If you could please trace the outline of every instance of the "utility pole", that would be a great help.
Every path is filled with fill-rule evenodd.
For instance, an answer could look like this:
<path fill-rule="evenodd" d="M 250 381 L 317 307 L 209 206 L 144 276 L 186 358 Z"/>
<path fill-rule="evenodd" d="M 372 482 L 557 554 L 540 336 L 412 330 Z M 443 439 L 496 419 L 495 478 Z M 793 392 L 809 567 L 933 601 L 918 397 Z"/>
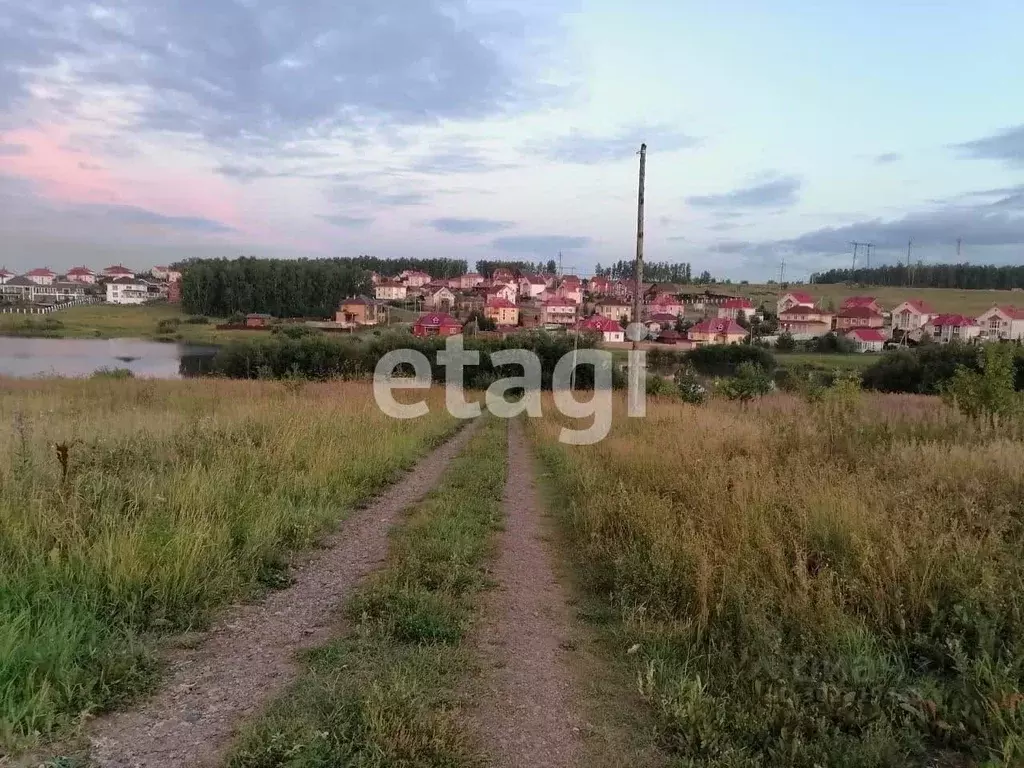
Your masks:
<path fill-rule="evenodd" d="M 647 146 L 644 142 L 639 150 L 640 158 L 638 196 L 637 238 L 634 276 L 635 280 L 632 323 L 640 323 L 641 319 L 643 268 L 644 222 L 645 188 L 646 156 Z M 634 337 L 632 345 L 634 351 L 639 348 L 639 339 Z"/>
<path fill-rule="evenodd" d="M 957 259 L 959 263 L 961 257 L 962 237 L 957 237 Z"/>
<path fill-rule="evenodd" d="M 850 243 L 853 247 L 853 251 L 851 273 L 851 281 L 853 278 L 853 273 L 855 273 L 857 261 L 858 248 L 861 244 L 855 241 L 851 241 Z"/>
<path fill-rule="evenodd" d="M 563 275 L 562 264 L 562 260 L 563 256 L 561 251 L 559 251 L 558 256 L 558 275 L 559 277 Z"/>
<path fill-rule="evenodd" d="M 779 282 L 780 287 L 785 283 L 785 273 L 786 263 L 784 259 L 780 263 Z"/>
<path fill-rule="evenodd" d="M 867 269 L 870 270 L 871 268 L 871 252 L 874 246 L 874 243 L 866 243 L 867 253 Z"/>

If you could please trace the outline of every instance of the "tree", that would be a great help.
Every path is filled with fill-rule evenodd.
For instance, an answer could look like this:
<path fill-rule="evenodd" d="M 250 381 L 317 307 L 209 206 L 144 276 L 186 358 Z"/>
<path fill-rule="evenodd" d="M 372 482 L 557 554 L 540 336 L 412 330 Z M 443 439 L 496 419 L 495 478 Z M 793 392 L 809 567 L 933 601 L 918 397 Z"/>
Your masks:
<path fill-rule="evenodd" d="M 554 259 L 550 259 L 547 263 L 546 268 L 546 272 L 549 274 L 553 274 L 557 273 L 557 264 Z"/>
<path fill-rule="evenodd" d="M 745 405 L 752 400 L 767 394 L 772 390 L 774 385 L 768 373 L 760 366 L 750 362 L 744 362 L 739 366 L 735 377 L 724 380 L 720 387 L 720 391 L 728 398 L 732 400 L 738 400 Z"/>
<path fill-rule="evenodd" d="M 1015 381 L 1014 350 L 1009 344 L 992 343 L 985 346 L 980 372 L 960 365 L 943 392 L 944 400 L 973 420 L 984 420 L 994 427 L 1000 418 L 1012 415 L 1020 410 L 1020 399 L 1014 389 Z"/>
<path fill-rule="evenodd" d="M 774 348 L 779 352 L 787 353 L 795 350 L 796 346 L 796 342 L 792 334 L 787 331 L 779 335 Z"/>
<path fill-rule="evenodd" d="M 707 390 L 698 377 L 692 366 L 684 365 L 675 373 L 674 380 L 680 397 L 684 402 L 695 405 L 702 405 L 707 399 Z"/>

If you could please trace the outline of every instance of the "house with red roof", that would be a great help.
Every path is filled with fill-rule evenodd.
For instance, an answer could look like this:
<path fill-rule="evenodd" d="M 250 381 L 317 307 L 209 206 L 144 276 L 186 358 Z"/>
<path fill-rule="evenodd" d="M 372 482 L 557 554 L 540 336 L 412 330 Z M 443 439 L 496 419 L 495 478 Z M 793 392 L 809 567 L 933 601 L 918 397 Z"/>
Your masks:
<path fill-rule="evenodd" d="M 510 268 L 500 267 L 493 271 L 491 278 L 493 282 L 515 282 L 516 278 L 515 274 Z"/>
<path fill-rule="evenodd" d="M 1024 340 L 1024 310 L 1009 306 L 995 306 L 976 318 L 980 328 L 980 337 L 984 340 Z"/>
<path fill-rule="evenodd" d="M 685 304 L 674 295 L 667 293 L 657 293 L 646 306 L 646 310 L 649 315 L 664 314 L 675 316 L 682 315 L 685 311 Z"/>
<path fill-rule="evenodd" d="M 595 314 L 576 324 L 575 331 L 582 333 L 593 333 L 601 335 L 602 341 L 612 343 L 625 341 L 624 330 L 621 324 L 616 321 L 600 315 Z"/>
<path fill-rule="evenodd" d="M 727 319 L 738 320 L 741 316 L 748 320 L 756 313 L 756 309 L 752 301 L 746 298 L 731 298 L 719 305 L 717 313 L 718 318 Z"/>
<path fill-rule="evenodd" d="M 573 302 L 576 304 L 581 304 L 583 300 L 583 288 L 582 283 L 577 276 L 567 276 L 562 279 L 555 291 L 555 295 Z"/>
<path fill-rule="evenodd" d="M 432 278 L 428 273 L 416 270 L 403 271 L 403 281 L 407 288 L 419 288 L 424 286 L 431 282 Z"/>
<path fill-rule="evenodd" d="M 812 296 L 804 292 L 789 292 L 782 295 L 777 302 L 777 315 L 781 316 L 784 311 L 796 306 L 814 306 L 817 302 Z"/>
<path fill-rule="evenodd" d="M 103 270 L 103 277 L 109 279 L 114 280 L 123 278 L 134 279 L 136 275 L 133 271 L 122 265 L 115 265 L 109 266 Z"/>
<path fill-rule="evenodd" d="M 47 268 L 37 268 L 26 273 L 24 277 L 36 285 L 52 285 L 58 274 Z"/>
<path fill-rule="evenodd" d="M 92 285 L 96 283 L 96 274 L 90 268 L 83 266 L 71 268 L 66 274 L 66 277 L 69 282 L 73 282 Z"/>
<path fill-rule="evenodd" d="M 674 328 L 679 316 L 665 313 L 657 313 L 649 316 L 644 324 L 652 334 L 657 334 L 666 329 Z"/>
<path fill-rule="evenodd" d="M 931 319 L 925 329 L 936 342 L 943 343 L 949 343 L 953 341 L 970 342 L 978 338 L 982 329 L 975 319 L 958 314 L 940 314 Z"/>
<path fill-rule="evenodd" d="M 924 327 L 936 313 L 930 306 L 920 299 L 906 300 L 894 308 L 891 313 L 893 330 L 899 330 L 907 333 L 918 330 Z"/>
<path fill-rule="evenodd" d="M 518 283 L 520 295 L 525 298 L 536 298 L 546 290 L 548 285 L 544 277 L 540 275 L 532 274 L 521 276 Z"/>
<path fill-rule="evenodd" d="M 857 352 L 863 353 L 868 352 L 881 352 L 887 339 L 884 333 L 875 328 L 855 328 L 847 333 L 846 337 L 852 341 L 856 346 Z"/>
<path fill-rule="evenodd" d="M 726 318 L 709 318 L 691 327 L 687 333 L 687 338 L 698 346 L 720 344 L 740 344 L 746 337 L 748 332 L 733 320 Z"/>
<path fill-rule="evenodd" d="M 548 299 L 541 304 L 541 323 L 545 325 L 570 326 L 576 322 L 578 305 L 567 299 L 555 296 Z"/>
<path fill-rule="evenodd" d="M 780 331 L 788 333 L 794 336 L 808 338 L 825 335 L 831 331 L 833 318 L 832 314 L 814 305 L 795 305 L 781 312 L 778 317 Z"/>
<path fill-rule="evenodd" d="M 381 280 L 375 287 L 375 298 L 380 301 L 404 301 L 408 295 L 408 287 L 403 283 L 392 280 Z"/>
<path fill-rule="evenodd" d="M 501 298 L 511 303 L 516 304 L 518 297 L 518 287 L 513 283 L 496 283 L 493 287 L 486 289 L 485 296 L 485 303 L 497 298 Z"/>
<path fill-rule="evenodd" d="M 673 328 L 669 328 L 662 331 L 656 336 L 655 341 L 661 344 L 669 344 L 673 345 L 678 344 L 684 340 L 684 336 Z"/>
<path fill-rule="evenodd" d="M 513 327 L 518 326 L 520 310 L 516 304 L 500 296 L 497 296 L 493 298 L 489 298 L 484 307 L 484 316 L 494 322 L 498 327 Z"/>
<path fill-rule="evenodd" d="M 867 296 L 852 296 L 844 299 L 841 304 L 840 310 L 843 310 L 858 307 L 865 307 L 870 309 L 879 314 L 883 314 L 884 310 L 875 297 Z"/>
<path fill-rule="evenodd" d="M 610 278 L 603 276 L 597 276 L 590 279 L 587 283 L 586 288 L 587 292 L 596 297 L 607 295 L 611 293 L 613 282 Z"/>
<path fill-rule="evenodd" d="M 871 306 L 866 304 L 848 306 L 841 310 L 836 317 L 836 330 L 843 333 L 854 328 L 863 327 L 881 329 L 884 325 L 884 317 Z"/>
<path fill-rule="evenodd" d="M 0 285 L 6 284 L 9 280 L 15 277 L 15 273 L 9 271 L 5 268 L 0 268 Z"/>
<path fill-rule="evenodd" d="M 456 319 L 445 313 L 428 313 L 420 317 L 413 326 L 413 335 L 418 337 L 441 336 L 450 336 L 462 333 L 463 327 Z"/>

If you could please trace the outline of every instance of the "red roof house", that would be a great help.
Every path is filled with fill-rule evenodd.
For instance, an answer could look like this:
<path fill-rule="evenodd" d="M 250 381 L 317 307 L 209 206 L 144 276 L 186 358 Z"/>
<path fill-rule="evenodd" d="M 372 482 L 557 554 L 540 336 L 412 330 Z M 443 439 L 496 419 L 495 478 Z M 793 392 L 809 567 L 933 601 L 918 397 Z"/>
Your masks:
<path fill-rule="evenodd" d="M 738 344 L 746 338 L 747 331 L 733 320 L 726 318 L 710 318 L 689 328 L 688 335 L 689 340 L 699 344 Z"/>
<path fill-rule="evenodd" d="M 610 342 L 620 342 L 624 341 L 624 330 L 621 324 L 614 320 L 595 314 L 576 324 L 575 329 L 580 332 L 601 333 L 603 341 Z"/>
<path fill-rule="evenodd" d="M 450 336 L 462 333 L 463 327 L 456 319 L 445 313 L 429 313 L 420 317 L 413 326 L 413 334 L 418 337 L 437 336 Z"/>
<path fill-rule="evenodd" d="M 724 319 L 726 318 L 736 320 L 741 316 L 748 318 L 752 316 L 757 312 L 755 306 L 749 299 L 743 298 L 730 298 L 723 302 L 718 309 L 718 317 Z"/>
<path fill-rule="evenodd" d="M 870 305 L 864 304 L 853 304 L 842 309 L 836 317 L 836 328 L 841 332 L 857 327 L 881 328 L 884 324 L 884 317 Z"/>
<path fill-rule="evenodd" d="M 851 296 L 843 300 L 840 309 L 844 310 L 852 308 L 863 307 L 869 308 L 880 314 L 883 310 L 875 297 L 867 296 Z"/>
<path fill-rule="evenodd" d="M 862 327 L 853 329 L 846 334 L 846 337 L 852 340 L 857 346 L 857 352 L 881 352 L 887 339 L 883 332 L 875 328 L 866 328 Z"/>

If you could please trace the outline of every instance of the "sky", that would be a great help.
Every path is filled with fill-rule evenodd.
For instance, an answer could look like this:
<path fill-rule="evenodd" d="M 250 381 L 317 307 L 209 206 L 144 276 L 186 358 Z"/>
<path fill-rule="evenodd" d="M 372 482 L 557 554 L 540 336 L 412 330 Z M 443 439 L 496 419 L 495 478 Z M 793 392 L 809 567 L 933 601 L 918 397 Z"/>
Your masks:
<path fill-rule="evenodd" d="M 581 274 L 635 254 L 638 148 L 648 143 L 645 257 L 650 261 L 687 261 L 718 276 L 755 281 L 778 277 L 782 261 L 790 281 L 852 261 L 851 241 L 872 242 L 874 264 L 911 258 L 933 264 L 961 259 L 976 263 L 1024 262 L 1024 47 L 1024 5 L 1017 0 L 835 0 L 814 4 L 792 0 L 651 0 L 641 5 L 618 0 L 37 0 L 0 0 L 0 265 L 16 271 L 124 262 L 139 269 L 193 256 L 354 256 L 540 260 L 562 257 L 563 270 Z"/>

